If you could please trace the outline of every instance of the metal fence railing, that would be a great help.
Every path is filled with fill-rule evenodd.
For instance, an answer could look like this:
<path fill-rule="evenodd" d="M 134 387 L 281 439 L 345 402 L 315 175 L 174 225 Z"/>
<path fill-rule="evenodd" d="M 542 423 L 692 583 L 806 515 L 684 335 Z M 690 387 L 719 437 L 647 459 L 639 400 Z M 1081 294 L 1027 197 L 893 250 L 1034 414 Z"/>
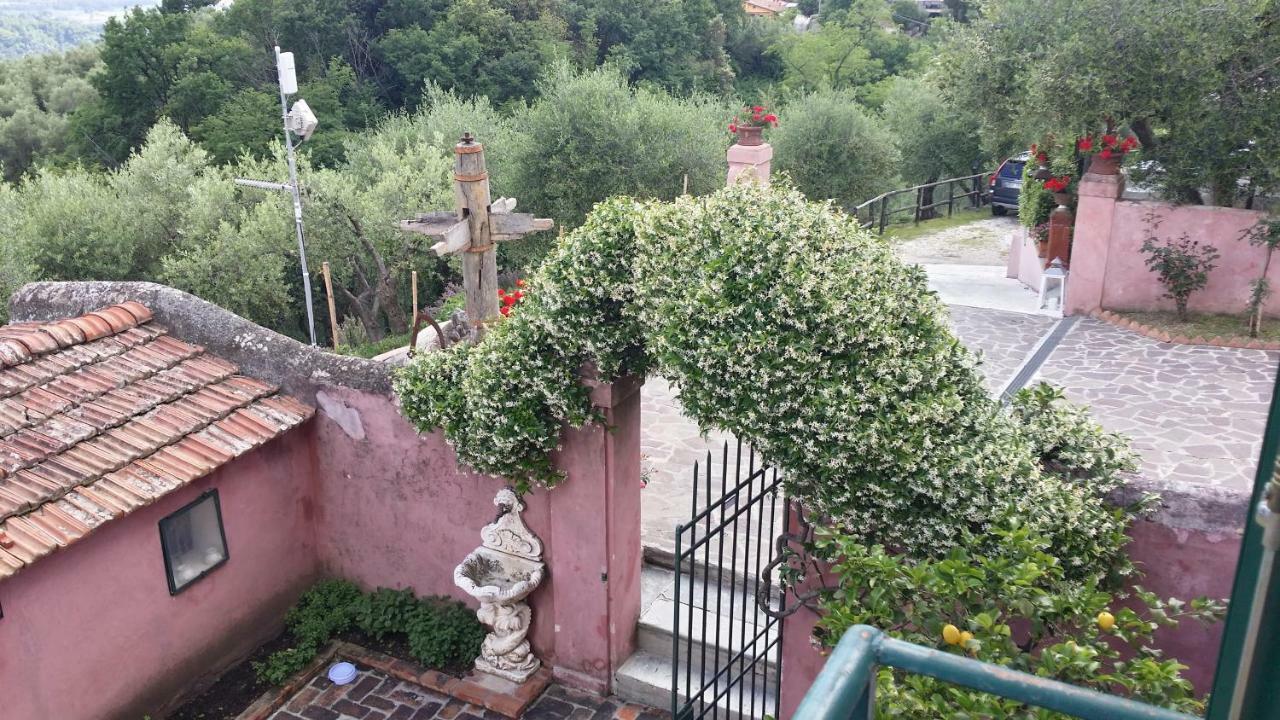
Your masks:
<path fill-rule="evenodd" d="M 933 678 L 1087 720 L 1195 720 L 1192 716 L 992 664 L 891 638 L 875 628 L 858 624 L 847 630 L 793 716 L 793 720 L 869 720 L 874 717 L 876 667 L 882 665 Z"/>
<path fill-rule="evenodd" d="M 951 216 L 957 207 L 979 208 L 990 203 L 989 180 L 994 171 L 990 171 L 961 177 L 952 178 L 887 192 L 856 206 L 854 213 L 862 227 L 874 229 L 880 235 L 896 216 L 910 214 L 910 221 L 914 224 L 934 216 L 933 210 L 946 206 L 946 217 Z"/>

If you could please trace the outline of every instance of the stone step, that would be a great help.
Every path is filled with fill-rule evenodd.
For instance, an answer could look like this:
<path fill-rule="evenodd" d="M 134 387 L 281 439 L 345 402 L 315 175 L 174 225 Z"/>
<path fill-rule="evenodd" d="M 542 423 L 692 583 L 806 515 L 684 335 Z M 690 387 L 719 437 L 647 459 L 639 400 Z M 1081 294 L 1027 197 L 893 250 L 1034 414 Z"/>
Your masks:
<path fill-rule="evenodd" d="M 751 663 L 757 656 L 764 655 L 754 670 L 759 673 L 774 673 L 778 647 L 769 647 L 777 639 L 777 625 L 769 629 L 769 617 L 758 609 L 755 599 L 737 587 L 702 582 L 701 578 L 681 577 L 680 595 L 683 601 L 680 616 L 681 656 L 691 652 L 696 666 L 722 667 L 731 661 Z M 642 613 L 637 628 L 637 642 L 640 649 L 651 654 L 671 659 L 675 650 L 673 642 L 675 615 L 675 574 L 669 570 L 646 565 L 642 572 Z M 691 581 L 693 610 L 689 606 L 690 595 L 688 589 Z M 704 624 L 706 642 L 704 651 L 703 638 Z M 701 611 L 705 603 L 710 612 Z"/>
<path fill-rule="evenodd" d="M 665 709 L 671 708 L 672 694 L 673 666 L 670 658 L 653 654 L 641 650 L 633 654 L 615 674 L 614 693 L 625 700 Z M 692 718 L 713 717 L 729 720 L 758 720 L 766 716 L 777 716 L 773 701 L 772 681 L 767 685 L 762 679 L 753 684 L 749 676 L 745 685 L 736 685 L 727 692 L 724 687 L 710 688 L 703 693 L 703 703 L 694 704 Z M 688 701 L 682 680 L 677 699 L 681 707 Z M 709 679 L 704 678 L 702 683 L 694 683 L 700 686 Z"/>

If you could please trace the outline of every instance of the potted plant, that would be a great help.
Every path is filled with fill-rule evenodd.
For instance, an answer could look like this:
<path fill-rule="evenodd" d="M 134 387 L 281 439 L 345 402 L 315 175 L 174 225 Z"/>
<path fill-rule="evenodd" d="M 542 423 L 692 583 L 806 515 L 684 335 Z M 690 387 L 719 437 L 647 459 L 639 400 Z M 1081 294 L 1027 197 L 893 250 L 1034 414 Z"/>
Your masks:
<path fill-rule="evenodd" d="M 744 108 L 740 116 L 736 116 L 729 126 L 730 132 L 738 135 L 737 144 L 744 146 L 758 146 L 763 144 L 762 132 L 767 127 L 777 127 L 778 119 L 776 115 L 768 112 L 764 106 L 757 105 Z M 744 115 L 747 119 L 743 120 Z"/>
<path fill-rule="evenodd" d="M 1061 209 L 1070 206 L 1072 196 L 1071 191 L 1071 185 L 1072 179 L 1070 175 L 1053 176 L 1044 181 L 1044 187 L 1052 193 L 1055 201 Z"/>
<path fill-rule="evenodd" d="M 1117 133 L 1109 131 L 1101 136 L 1087 135 L 1078 139 L 1076 147 L 1079 153 L 1092 157 L 1087 172 L 1099 175 L 1118 175 L 1123 158 L 1129 153 L 1139 148 L 1140 144 L 1135 136 L 1129 135 L 1122 138 Z"/>

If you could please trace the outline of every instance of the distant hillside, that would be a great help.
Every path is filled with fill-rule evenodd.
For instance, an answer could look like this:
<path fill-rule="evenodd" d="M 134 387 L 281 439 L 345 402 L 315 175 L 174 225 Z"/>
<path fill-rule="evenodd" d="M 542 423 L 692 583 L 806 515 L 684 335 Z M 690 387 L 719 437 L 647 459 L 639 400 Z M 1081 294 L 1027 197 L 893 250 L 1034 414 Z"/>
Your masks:
<path fill-rule="evenodd" d="M 106 19 L 134 5 L 149 7 L 158 4 L 158 0 L 0 0 L 0 58 L 14 58 L 28 55 L 62 51 L 97 38 Z"/>

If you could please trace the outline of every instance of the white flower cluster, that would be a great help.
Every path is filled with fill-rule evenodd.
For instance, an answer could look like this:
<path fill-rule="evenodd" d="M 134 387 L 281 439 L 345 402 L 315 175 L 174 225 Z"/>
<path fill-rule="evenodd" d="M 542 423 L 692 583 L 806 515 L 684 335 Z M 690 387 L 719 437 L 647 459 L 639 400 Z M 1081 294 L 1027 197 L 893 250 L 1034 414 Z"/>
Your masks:
<path fill-rule="evenodd" d="M 930 554 L 954 545 L 964 529 L 981 530 L 1014 514 L 1059 547 L 1086 552 L 1080 561 L 1092 566 L 1098 559 L 1097 541 L 1085 548 L 1080 539 L 1110 534 L 1112 511 L 1101 500 L 1102 491 L 1041 471 L 1039 456 L 1020 425 L 995 403 L 981 385 L 973 357 L 950 332 L 940 302 L 927 289 L 923 271 L 899 263 L 886 246 L 829 205 L 812 203 L 795 191 L 738 185 L 704 197 L 657 204 L 615 199 L 598 205 L 585 224 L 567 237 L 540 268 L 519 311 L 476 346 L 428 355 L 402 371 L 396 384 L 405 413 L 424 431 L 442 427 L 463 461 L 485 472 L 550 485 L 558 479 L 549 459 L 564 423 L 579 425 L 593 416 L 578 373 L 593 364 L 605 380 L 653 369 L 677 386 L 684 410 L 705 428 L 720 427 L 757 446 L 771 462 L 785 468 L 789 493 L 812 511 L 842 525 L 849 533 L 915 553 Z"/>

